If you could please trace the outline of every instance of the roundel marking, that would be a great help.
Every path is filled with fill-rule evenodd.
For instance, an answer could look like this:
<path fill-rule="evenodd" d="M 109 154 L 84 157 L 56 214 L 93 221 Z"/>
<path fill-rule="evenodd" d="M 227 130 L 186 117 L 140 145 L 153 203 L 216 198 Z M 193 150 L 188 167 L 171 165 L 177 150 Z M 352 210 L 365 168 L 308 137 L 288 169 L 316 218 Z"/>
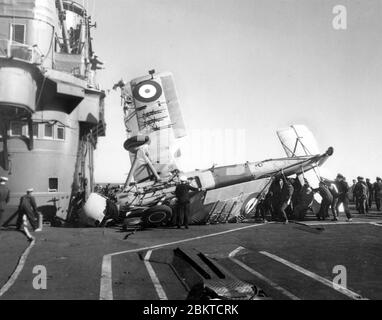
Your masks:
<path fill-rule="evenodd" d="M 147 102 L 145 103 L 157 101 L 162 95 L 163 91 L 161 87 L 157 82 L 153 81 L 144 81 L 135 87 L 133 91 L 133 95 L 135 99 L 141 102 Z"/>
<path fill-rule="evenodd" d="M 245 214 L 248 214 L 252 212 L 252 211 L 255 207 L 257 203 L 257 198 L 254 198 L 250 200 L 247 204 L 245 208 Z"/>

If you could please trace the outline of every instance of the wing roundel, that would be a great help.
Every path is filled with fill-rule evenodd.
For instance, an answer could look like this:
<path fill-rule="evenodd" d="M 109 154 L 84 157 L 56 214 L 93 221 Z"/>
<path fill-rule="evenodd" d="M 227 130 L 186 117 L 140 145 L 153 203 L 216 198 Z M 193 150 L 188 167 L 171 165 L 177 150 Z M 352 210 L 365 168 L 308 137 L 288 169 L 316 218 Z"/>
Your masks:
<path fill-rule="evenodd" d="M 156 82 L 154 81 L 149 80 L 141 83 L 136 86 L 133 91 L 133 97 L 137 100 L 141 102 L 148 103 L 157 101 L 162 95 L 163 91 L 161 86 Z"/>

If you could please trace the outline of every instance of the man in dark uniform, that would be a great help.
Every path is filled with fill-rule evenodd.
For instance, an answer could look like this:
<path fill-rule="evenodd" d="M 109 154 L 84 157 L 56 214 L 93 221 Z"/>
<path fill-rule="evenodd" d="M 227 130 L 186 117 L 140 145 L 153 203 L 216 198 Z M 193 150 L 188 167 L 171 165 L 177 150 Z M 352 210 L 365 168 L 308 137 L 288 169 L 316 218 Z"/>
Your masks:
<path fill-rule="evenodd" d="M 370 181 L 370 179 L 366 179 L 366 183 L 368 187 L 368 195 L 367 208 L 370 209 L 372 208 L 373 196 L 373 185 Z"/>
<path fill-rule="evenodd" d="M 177 216 L 176 223 L 179 230 L 181 228 L 182 222 L 186 229 L 188 229 L 188 222 L 190 210 L 190 196 L 189 191 L 200 191 L 200 189 L 193 187 L 189 185 L 187 177 L 183 176 L 180 179 L 180 184 L 178 184 L 175 191 L 175 195 L 177 198 L 177 208 L 176 212 Z"/>
<path fill-rule="evenodd" d="M 269 194 L 269 201 L 271 205 L 271 219 L 272 221 L 276 220 L 278 212 L 277 211 L 279 207 L 280 203 L 281 187 L 280 182 L 280 178 L 276 178 L 272 183 L 270 187 Z"/>
<path fill-rule="evenodd" d="M 354 192 L 357 200 L 358 206 L 358 210 L 359 214 L 366 214 L 367 191 L 367 187 L 366 182 L 365 182 L 363 177 L 358 177 L 357 179 L 358 181 L 356 185 L 355 184 Z"/>
<path fill-rule="evenodd" d="M 337 187 L 338 191 L 338 201 L 336 207 L 336 216 L 338 219 L 339 213 L 339 208 L 342 204 L 344 208 L 348 221 L 350 222 L 352 221 L 352 217 L 349 208 L 349 186 L 347 182 L 346 183 L 346 179 L 342 174 L 338 174 L 335 183 Z"/>
<path fill-rule="evenodd" d="M 98 65 L 103 65 L 103 61 L 102 63 L 99 59 L 98 61 L 98 56 L 96 55 L 92 55 L 94 56 L 90 58 L 91 70 L 95 71 L 98 70 L 102 69 L 103 68 Z"/>
<path fill-rule="evenodd" d="M 333 198 L 332 194 L 327 186 L 323 180 L 319 182 L 319 188 L 315 189 L 314 190 L 314 191 L 319 193 L 322 198 L 322 200 L 320 210 L 317 216 L 318 220 L 325 220 L 329 215 L 329 209 L 331 205 L 333 202 Z"/>
<path fill-rule="evenodd" d="M 8 178 L 4 177 L 0 177 L 0 228 L 2 225 L 2 220 L 3 212 L 5 211 L 5 207 L 6 205 L 9 201 L 10 196 L 10 192 L 6 184 L 8 180 Z"/>
<path fill-rule="evenodd" d="M 284 220 L 285 225 L 286 224 L 290 223 L 289 222 L 287 214 L 285 210 L 291 205 L 291 201 L 294 190 L 292 183 L 286 178 L 284 176 L 283 181 L 283 186 L 281 190 L 280 199 L 280 204 L 278 210 L 281 216 Z"/>
<path fill-rule="evenodd" d="M 377 176 L 376 181 L 373 186 L 375 200 L 378 212 L 379 211 L 381 210 L 382 189 L 382 180 L 379 176 L 378 178 Z"/>
<path fill-rule="evenodd" d="M 301 191 L 303 186 L 300 181 L 299 178 L 295 178 L 297 179 L 292 179 L 291 182 L 293 186 L 294 190 L 292 197 L 292 200 L 293 210 L 297 205 L 300 194 Z"/>
<path fill-rule="evenodd" d="M 27 194 L 21 197 L 19 206 L 18 210 L 17 229 L 24 232 L 27 236 L 29 240 L 33 239 L 29 234 L 28 230 L 24 224 L 24 217 L 25 215 L 35 232 L 42 231 L 38 227 L 38 214 L 37 207 L 35 199 L 32 195 L 34 189 L 28 189 Z"/>
<path fill-rule="evenodd" d="M 306 213 L 311 205 L 313 201 L 313 193 L 312 188 L 311 188 L 307 179 L 304 179 L 304 184 L 301 189 L 298 196 L 296 204 L 294 207 L 293 215 L 294 219 L 300 220 L 304 220 Z"/>
<path fill-rule="evenodd" d="M 352 182 L 353 182 L 352 186 L 350 187 L 350 191 L 352 198 L 352 202 L 356 203 L 355 204 L 356 210 L 358 210 L 358 205 L 356 196 L 354 190 L 357 183 L 357 180 L 353 180 Z"/>

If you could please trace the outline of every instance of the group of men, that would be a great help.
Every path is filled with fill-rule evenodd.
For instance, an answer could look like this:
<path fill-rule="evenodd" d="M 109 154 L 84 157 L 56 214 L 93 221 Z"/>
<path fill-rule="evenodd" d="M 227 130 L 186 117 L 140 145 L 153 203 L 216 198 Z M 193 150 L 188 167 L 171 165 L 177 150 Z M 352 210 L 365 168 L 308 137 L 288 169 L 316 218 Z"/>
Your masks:
<path fill-rule="evenodd" d="M 314 190 L 319 193 L 322 199 L 321 202 L 321 206 L 319 211 L 317 214 L 317 220 L 324 220 L 329 217 L 329 209 L 331 208 L 332 213 L 333 217 L 332 221 L 338 221 L 340 210 L 341 205 L 342 205 L 346 215 L 347 221 L 351 222 L 352 218 L 351 213 L 349 207 L 349 186 L 345 178 L 342 174 L 338 174 L 335 180 L 331 181 L 326 179 L 321 179 L 319 184 L 319 188 Z"/>
<path fill-rule="evenodd" d="M 267 195 L 258 208 L 259 213 L 261 214 L 264 222 L 266 222 L 265 217 L 269 212 L 273 220 L 280 220 L 287 224 L 289 223 L 289 219 L 303 220 L 307 212 L 312 207 L 315 193 L 318 193 L 322 199 L 319 211 L 316 215 L 318 220 L 324 220 L 328 218 L 330 207 L 333 215 L 333 221 L 338 221 L 340 206 L 344 207 L 347 220 L 351 223 L 352 217 L 349 208 L 349 187 L 345 177 L 341 174 L 337 174 L 336 180 L 332 181 L 322 178 L 317 189 L 313 189 L 305 178 L 302 186 L 299 179 L 289 179 L 285 177 L 279 178 L 273 182 Z"/>
<path fill-rule="evenodd" d="M 265 198 L 258 207 L 258 209 L 264 221 L 267 213 L 271 213 L 272 219 L 276 220 L 281 218 L 285 224 L 289 224 L 289 219 L 303 220 L 307 212 L 312 205 L 314 198 L 314 194 L 317 193 L 322 197 L 320 209 L 317 215 L 317 220 L 324 220 L 328 218 L 330 207 L 333 217 L 332 221 L 338 221 L 341 204 L 343 206 L 348 221 L 351 222 L 352 218 L 349 208 L 349 195 L 353 195 L 358 213 L 365 214 L 371 207 L 374 198 L 378 211 L 381 211 L 382 188 L 382 179 L 377 177 L 375 184 L 371 184 L 369 178 L 365 181 L 363 177 L 358 177 L 358 180 L 350 189 L 345 177 L 341 174 L 337 174 L 336 180 L 332 181 L 322 178 L 317 189 L 313 189 L 305 178 L 303 186 L 298 179 L 289 179 L 285 177 L 277 179 L 273 182 L 268 193 Z M 31 242 L 33 239 L 26 226 L 27 219 L 36 232 L 41 231 L 38 227 L 38 213 L 35 199 L 32 194 L 34 189 L 28 189 L 26 195 L 21 197 L 17 213 L 17 229 L 25 233 Z M 181 176 L 175 191 L 175 195 L 177 200 L 176 211 L 176 224 L 179 229 L 183 225 L 188 229 L 190 209 L 190 191 L 200 191 L 200 189 L 192 187 L 189 182 L 187 177 Z M 0 177 L 0 227 L 6 205 L 10 199 L 10 192 L 7 185 L 8 178 L 4 177 Z"/>
<path fill-rule="evenodd" d="M 373 185 L 369 179 L 365 179 L 360 176 L 356 179 L 359 181 L 353 180 L 353 185 L 351 189 L 354 202 L 355 202 L 356 208 L 360 214 L 364 214 L 368 212 L 372 208 L 373 200 L 375 201 L 377 210 L 381 212 L 382 188 L 382 179 L 379 177 L 376 178 L 376 181 Z"/>
<path fill-rule="evenodd" d="M 24 233 L 27 237 L 30 242 L 34 240 L 27 227 L 26 221 L 28 220 L 34 231 L 37 232 L 41 231 L 38 221 L 39 215 L 35 199 L 32 194 L 34 190 L 32 189 L 28 189 L 25 195 L 21 197 L 16 215 L 17 216 L 16 229 Z M 7 227 L 9 223 L 9 220 L 2 225 L 3 214 L 8 203 L 10 199 L 10 191 L 7 185 L 9 179 L 5 177 L 0 177 L 0 226 Z"/>

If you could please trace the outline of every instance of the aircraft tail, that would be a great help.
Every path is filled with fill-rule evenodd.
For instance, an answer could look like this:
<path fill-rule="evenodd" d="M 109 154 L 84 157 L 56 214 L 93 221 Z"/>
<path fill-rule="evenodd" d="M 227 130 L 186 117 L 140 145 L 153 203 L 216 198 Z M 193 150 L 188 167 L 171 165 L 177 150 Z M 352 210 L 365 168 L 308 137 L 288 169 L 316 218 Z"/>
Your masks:
<path fill-rule="evenodd" d="M 317 141 L 310 129 L 303 125 L 294 125 L 288 128 L 278 131 L 277 133 L 281 143 L 288 157 L 315 156 L 323 153 L 319 149 Z M 324 169 L 318 167 L 324 163 L 324 161 L 318 164 L 318 166 L 311 171 L 305 173 L 299 177 L 302 183 L 305 177 L 314 188 L 318 187 L 319 182 L 322 176 L 329 177 L 329 173 Z"/>
<path fill-rule="evenodd" d="M 288 128 L 278 131 L 277 133 L 283 147 L 288 157 L 307 156 L 317 155 L 321 153 L 320 152 L 317 142 L 312 132 L 304 125 L 294 125 Z"/>

